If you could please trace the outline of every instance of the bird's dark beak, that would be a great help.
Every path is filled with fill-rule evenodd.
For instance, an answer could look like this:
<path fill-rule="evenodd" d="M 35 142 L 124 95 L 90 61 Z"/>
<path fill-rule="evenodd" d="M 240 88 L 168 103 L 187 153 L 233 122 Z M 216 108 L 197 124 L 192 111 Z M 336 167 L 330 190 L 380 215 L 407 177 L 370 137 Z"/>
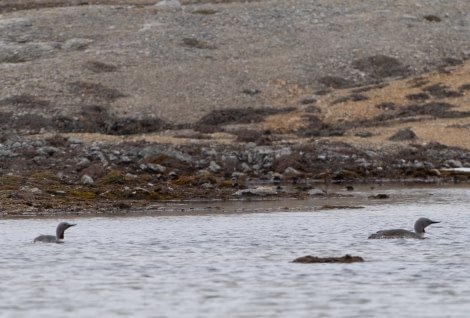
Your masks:
<path fill-rule="evenodd" d="M 440 223 L 440 221 L 435 221 L 431 220 L 431 224 Z"/>

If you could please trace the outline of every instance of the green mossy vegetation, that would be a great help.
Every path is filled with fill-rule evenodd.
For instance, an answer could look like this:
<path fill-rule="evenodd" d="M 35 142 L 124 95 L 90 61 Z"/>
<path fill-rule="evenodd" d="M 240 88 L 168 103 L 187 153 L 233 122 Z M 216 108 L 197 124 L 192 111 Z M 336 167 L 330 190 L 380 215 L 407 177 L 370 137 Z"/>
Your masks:
<path fill-rule="evenodd" d="M 96 197 L 96 194 L 90 191 L 86 190 L 73 189 L 67 193 L 71 196 L 84 199 L 92 199 Z"/>
<path fill-rule="evenodd" d="M 126 181 L 130 181 L 121 170 L 112 170 L 107 174 L 103 177 L 97 180 L 96 183 L 99 185 L 124 184 Z"/>
<path fill-rule="evenodd" d="M 0 185 L 2 185 L 2 188 L 5 189 L 16 189 L 22 183 L 22 179 L 20 176 L 12 175 L 6 175 L 0 177 Z"/>
<path fill-rule="evenodd" d="M 41 172 L 36 172 L 31 175 L 30 177 L 35 179 L 38 180 L 58 181 L 59 181 L 59 177 L 55 174 L 49 171 L 39 171 Z"/>

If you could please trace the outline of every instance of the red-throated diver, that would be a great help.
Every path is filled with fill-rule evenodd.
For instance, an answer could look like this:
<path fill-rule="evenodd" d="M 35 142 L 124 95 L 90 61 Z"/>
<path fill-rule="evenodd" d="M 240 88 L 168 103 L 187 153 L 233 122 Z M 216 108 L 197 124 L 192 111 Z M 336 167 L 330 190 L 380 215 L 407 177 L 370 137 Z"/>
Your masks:
<path fill-rule="evenodd" d="M 56 236 L 50 235 L 41 235 L 35 238 L 34 241 L 35 242 L 56 243 L 60 243 L 62 239 L 64 239 L 64 231 L 70 227 L 74 226 L 77 224 L 72 224 L 65 222 L 61 222 L 57 227 L 56 232 Z"/>
<path fill-rule="evenodd" d="M 430 225 L 436 223 L 441 223 L 438 221 L 434 221 L 427 218 L 420 218 L 414 223 L 414 227 L 415 233 L 407 230 L 401 229 L 383 230 L 369 236 L 368 239 L 383 239 L 404 238 L 409 238 L 422 239 L 424 238 L 425 228 Z"/>

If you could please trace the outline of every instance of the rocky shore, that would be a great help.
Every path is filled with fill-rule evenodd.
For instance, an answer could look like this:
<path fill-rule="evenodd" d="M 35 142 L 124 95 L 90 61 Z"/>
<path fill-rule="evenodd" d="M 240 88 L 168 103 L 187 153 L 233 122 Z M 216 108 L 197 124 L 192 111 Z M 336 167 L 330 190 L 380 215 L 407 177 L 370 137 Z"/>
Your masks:
<path fill-rule="evenodd" d="M 27 139 L 15 136 L 3 141 L 0 151 L 3 174 L 0 180 L 2 187 L 0 191 L 3 215 L 46 215 L 58 213 L 78 213 L 91 210 L 112 213 L 141 208 L 159 201 L 233 200 L 324 197 L 335 194 L 320 190 L 323 183 L 342 184 L 346 187 L 359 183 L 378 183 L 410 181 L 419 182 L 469 182 L 470 170 L 451 169 L 470 165 L 470 152 L 437 144 L 425 146 L 412 146 L 394 154 L 380 153 L 338 142 L 312 143 L 312 145 L 280 145 L 258 146 L 254 142 L 238 145 L 216 145 L 195 139 L 193 143 L 181 145 L 124 141 L 120 143 L 89 144 L 78 138 L 53 135 L 44 139 Z"/>
<path fill-rule="evenodd" d="M 470 26 L 470 4 L 463 0 L 448 5 L 436 0 L 419 3 L 376 1 L 368 6 L 359 1 L 314 2 L 282 1 L 200 3 L 183 1 L 176 7 L 142 1 L 83 1 L 39 1 L 7 2 L 0 5 L 0 84 L 0 199 L 2 216 L 41 215 L 87 211 L 123 212 L 161 201 L 299 198 L 330 195 L 315 188 L 318 183 L 343 184 L 397 182 L 408 180 L 419 182 L 468 182 L 470 163 L 470 73 L 468 33 Z"/>

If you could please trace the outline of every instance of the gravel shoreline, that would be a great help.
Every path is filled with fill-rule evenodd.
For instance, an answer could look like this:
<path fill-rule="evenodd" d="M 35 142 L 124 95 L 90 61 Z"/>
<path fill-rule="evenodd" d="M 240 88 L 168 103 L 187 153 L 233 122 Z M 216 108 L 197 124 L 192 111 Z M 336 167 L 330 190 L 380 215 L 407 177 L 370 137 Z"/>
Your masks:
<path fill-rule="evenodd" d="M 244 3 L 182 3 L 181 7 L 166 7 L 139 0 L 111 5 L 111 1 L 89 1 L 89 5 L 72 6 L 76 1 L 29 1 L 32 9 L 15 11 L 8 0 L 0 8 L 0 171 L 2 215 L 74 213 L 87 210 L 128 211 L 157 202 L 185 200 L 220 200 L 292 198 L 331 195 L 319 192 L 315 185 L 320 182 L 348 185 L 409 180 L 420 182 L 468 182 L 470 175 L 464 168 L 470 167 L 470 153 L 467 140 L 470 114 L 468 70 L 470 17 L 470 3 L 463 1 L 444 2 L 435 0 L 412 3 L 408 1 L 315 1 L 267 1 Z"/>
<path fill-rule="evenodd" d="M 438 1 L 412 4 L 402 0 L 391 4 L 387 1 L 362 2 L 358 1 L 315 2 L 291 1 L 267 1 L 247 3 L 199 4 L 183 5 L 181 10 L 162 10 L 154 6 L 98 5 L 25 10 L 2 15 L 0 57 L 2 70 L 0 95 L 5 97 L 26 95 L 37 96 L 50 103 L 36 112 L 68 116 L 73 115 L 84 105 L 102 104 L 116 116 L 137 118 L 150 117 L 177 124 L 195 122 L 211 111 L 236 107 L 255 108 L 276 105 L 278 96 L 295 85 L 308 93 L 330 86 L 342 87 L 363 85 L 423 73 L 468 57 L 470 53 L 468 39 L 470 3 L 457 1 L 448 4 Z M 374 68 L 366 58 L 382 55 L 395 59 Z M 427 21 L 425 17 L 434 15 L 440 18 L 440 22 Z"/>
<path fill-rule="evenodd" d="M 0 212 L 4 217 L 29 216 L 43 216 L 63 214 L 86 215 L 93 213 L 103 215 L 121 214 L 139 211 L 158 202 L 192 202 L 203 201 L 212 202 L 232 200 L 276 200 L 280 199 L 333 198 L 342 195 L 335 192 L 324 192 L 323 187 L 329 184 L 342 185 L 345 190 L 360 184 L 380 185 L 384 184 L 447 183 L 469 183 L 470 174 L 470 161 L 470 151 L 436 145 L 406 149 L 392 157 L 342 143 L 319 143 L 314 146 L 257 146 L 254 142 L 241 146 L 221 146 L 217 148 L 210 144 L 198 143 L 177 146 L 142 142 L 126 142 L 119 144 L 88 144 L 77 138 L 54 135 L 45 139 L 27 140 L 16 137 L 3 142 L 0 154 L 4 172 L 0 179 L 2 186 L 0 193 L 2 208 Z"/>

